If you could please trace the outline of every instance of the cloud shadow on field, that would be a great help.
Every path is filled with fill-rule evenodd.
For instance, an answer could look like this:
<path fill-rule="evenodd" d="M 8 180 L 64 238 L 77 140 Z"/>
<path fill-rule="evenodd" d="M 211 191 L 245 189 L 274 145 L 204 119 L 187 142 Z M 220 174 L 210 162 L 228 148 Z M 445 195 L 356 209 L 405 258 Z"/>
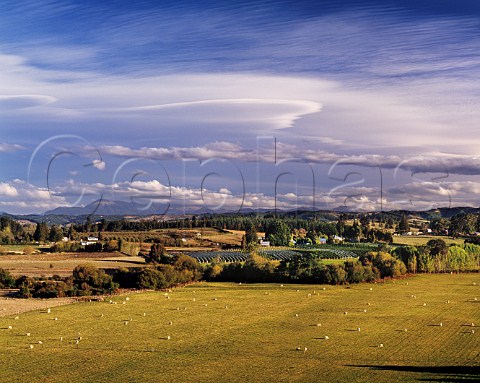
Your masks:
<path fill-rule="evenodd" d="M 463 366 L 459 365 L 453 366 L 405 366 L 383 365 L 385 366 L 377 365 L 348 365 L 349 367 L 366 368 L 373 370 L 393 371 L 402 372 L 422 373 L 437 376 L 419 378 L 418 381 L 425 382 L 461 382 L 480 381 L 480 366 Z"/>

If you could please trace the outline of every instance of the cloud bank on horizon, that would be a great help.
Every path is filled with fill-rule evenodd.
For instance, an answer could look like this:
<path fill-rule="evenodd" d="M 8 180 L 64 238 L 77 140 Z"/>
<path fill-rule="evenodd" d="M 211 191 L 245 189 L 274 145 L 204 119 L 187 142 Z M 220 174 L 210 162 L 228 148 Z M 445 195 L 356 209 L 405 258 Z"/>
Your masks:
<path fill-rule="evenodd" d="M 143 199 L 165 202 L 165 189 L 170 203 L 183 205 L 192 210 L 203 208 L 234 210 L 240 207 L 294 209 L 298 207 L 334 208 L 342 205 L 353 210 L 424 209 L 445 206 L 479 206 L 480 162 L 477 134 L 480 118 L 480 58 L 477 53 L 480 47 L 480 3 L 466 0 L 454 5 L 447 1 L 397 1 L 245 2 L 146 1 L 136 5 L 122 0 L 101 4 L 93 1 L 43 0 L 36 2 L 6 0 L 0 6 L 0 165 L 0 210 L 12 213 L 38 213 L 60 206 L 85 205 L 98 198 Z"/>

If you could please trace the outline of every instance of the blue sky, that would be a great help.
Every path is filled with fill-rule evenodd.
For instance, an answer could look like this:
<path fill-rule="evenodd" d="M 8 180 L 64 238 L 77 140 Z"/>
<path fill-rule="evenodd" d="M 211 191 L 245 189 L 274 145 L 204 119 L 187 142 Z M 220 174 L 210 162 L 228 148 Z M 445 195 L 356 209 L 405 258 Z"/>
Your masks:
<path fill-rule="evenodd" d="M 208 2 L 157 1 L 99 3 L 92 1 L 3 1 L 0 8 L 0 211 L 15 213 L 43 212 L 58 206 L 82 206 L 98 198 L 142 201 L 147 204 L 182 205 L 188 209 L 236 210 L 241 207 L 293 209 L 302 206 L 332 208 L 345 205 L 354 211 L 403 208 L 424 209 L 442 206 L 478 206 L 480 162 L 477 135 L 480 119 L 480 28 L 480 4 L 476 1 L 304 1 Z M 382 174 L 383 198 L 380 202 L 380 174 Z"/>

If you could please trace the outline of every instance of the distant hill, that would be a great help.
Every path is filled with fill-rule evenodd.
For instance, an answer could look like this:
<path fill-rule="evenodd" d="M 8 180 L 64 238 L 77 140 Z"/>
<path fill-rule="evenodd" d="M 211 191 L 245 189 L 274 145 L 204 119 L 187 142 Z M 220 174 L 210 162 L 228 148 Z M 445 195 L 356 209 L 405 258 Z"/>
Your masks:
<path fill-rule="evenodd" d="M 449 208 L 445 207 L 444 208 L 432 209 L 424 211 L 402 210 L 395 210 L 389 211 L 382 213 L 386 216 L 391 216 L 398 219 L 404 215 L 409 216 L 430 220 L 437 218 L 445 218 L 449 219 L 454 216 L 463 213 L 476 214 L 480 214 L 480 208 L 466 207 L 453 207 Z"/>
<path fill-rule="evenodd" d="M 71 216 L 86 216 L 90 215 L 101 216 L 141 216 L 164 215 L 172 216 L 179 215 L 197 215 L 220 214 L 245 214 L 266 213 L 271 212 L 271 209 L 258 209 L 244 208 L 239 211 L 229 211 L 225 209 L 210 209 L 203 207 L 186 207 L 178 205 L 158 205 L 153 204 L 146 209 L 142 205 L 131 202 L 121 201 L 97 200 L 83 207 L 60 207 L 44 212 L 44 216 L 56 215 Z M 308 210 L 296 210 L 304 212 Z M 281 213 L 287 213 L 290 211 L 285 211 Z"/>
<path fill-rule="evenodd" d="M 440 217 L 443 218 L 450 218 L 461 213 L 478 214 L 480 213 L 480 208 L 466 207 L 454 207 L 452 208 L 443 208 L 435 209 L 424 212 L 420 212 L 416 213 L 427 218 Z"/>
<path fill-rule="evenodd" d="M 59 207 L 44 213 L 44 215 L 63 215 L 78 216 L 85 215 L 108 216 L 144 216 L 166 214 L 183 214 L 183 210 L 172 207 L 167 208 L 165 205 L 157 205 L 153 204 L 145 209 L 142 205 L 131 202 L 103 200 L 97 200 L 83 207 Z"/>

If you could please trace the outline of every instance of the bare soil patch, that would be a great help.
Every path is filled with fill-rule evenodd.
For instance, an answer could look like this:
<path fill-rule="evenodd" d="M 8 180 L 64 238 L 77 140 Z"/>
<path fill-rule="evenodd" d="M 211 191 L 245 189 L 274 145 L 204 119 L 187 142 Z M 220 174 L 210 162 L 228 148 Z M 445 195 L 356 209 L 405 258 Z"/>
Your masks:
<path fill-rule="evenodd" d="M 4 317 L 13 316 L 26 312 L 41 309 L 45 309 L 64 305 L 76 302 L 76 298 L 68 298 L 40 299 L 26 299 L 12 298 L 0 296 L 0 317 Z"/>

